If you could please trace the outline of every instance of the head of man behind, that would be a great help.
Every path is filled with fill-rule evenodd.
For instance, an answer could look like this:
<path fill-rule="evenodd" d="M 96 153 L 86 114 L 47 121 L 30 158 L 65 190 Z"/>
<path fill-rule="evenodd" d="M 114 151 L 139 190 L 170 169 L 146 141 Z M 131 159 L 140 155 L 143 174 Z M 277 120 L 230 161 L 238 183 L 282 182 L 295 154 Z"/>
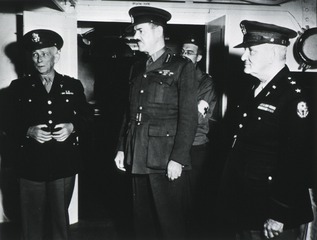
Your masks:
<path fill-rule="evenodd" d="M 203 50 L 202 45 L 198 39 L 194 37 L 187 37 L 183 42 L 181 53 L 182 56 L 187 58 L 191 60 L 195 65 L 200 61 L 201 61 L 203 54 Z"/>
<path fill-rule="evenodd" d="M 134 7 L 129 10 L 129 14 L 131 18 L 131 23 L 133 24 L 129 28 L 133 27 L 134 31 L 134 38 L 137 42 L 140 51 L 151 55 L 161 49 L 165 46 L 164 35 L 164 29 L 166 25 L 167 21 L 171 20 L 171 14 L 168 12 L 162 9 L 151 7 L 146 7 L 140 6 L 142 7 Z"/>
<path fill-rule="evenodd" d="M 23 46 L 26 51 L 31 55 L 31 59 L 35 70 L 41 75 L 49 75 L 54 73 L 54 68 L 55 64 L 59 61 L 61 49 L 63 45 L 63 40 L 61 36 L 55 32 L 51 30 L 43 29 L 37 29 L 31 31 L 27 33 L 23 36 Z"/>
<path fill-rule="evenodd" d="M 244 72 L 253 76 L 264 82 L 273 78 L 286 64 L 286 59 L 287 47 L 290 43 L 289 39 L 296 37 L 297 33 L 290 29 L 276 25 L 252 21 L 243 20 L 240 24 L 241 29 L 244 36 L 243 38 L 243 42 L 234 48 L 244 48 L 245 51 L 241 58 L 245 65 Z"/>

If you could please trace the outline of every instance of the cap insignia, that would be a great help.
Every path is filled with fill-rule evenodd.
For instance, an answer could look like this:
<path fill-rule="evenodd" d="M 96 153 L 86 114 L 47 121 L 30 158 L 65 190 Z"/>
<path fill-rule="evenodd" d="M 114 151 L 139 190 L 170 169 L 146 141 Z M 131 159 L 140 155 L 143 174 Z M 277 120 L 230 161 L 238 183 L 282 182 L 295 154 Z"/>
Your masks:
<path fill-rule="evenodd" d="M 306 102 L 304 102 L 302 101 L 298 103 L 297 108 L 297 115 L 301 118 L 306 118 L 308 116 L 309 112 L 308 107 Z"/>
<path fill-rule="evenodd" d="M 247 31 L 244 24 L 242 24 L 240 25 L 241 29 L 241 30 L 244 36 L 247 32 Z"/>
<path fill-rule="evenodd" d="M 131 23 L 134 24 L 134 17 L 131 15 L 130 14 L 131 19 Z"/>
<path fill-rule="evenodd" d="M 40 38 L 38 33 L 32 33 L 32 42 L 35 42 L 36 43 L 40 41 Z"/>

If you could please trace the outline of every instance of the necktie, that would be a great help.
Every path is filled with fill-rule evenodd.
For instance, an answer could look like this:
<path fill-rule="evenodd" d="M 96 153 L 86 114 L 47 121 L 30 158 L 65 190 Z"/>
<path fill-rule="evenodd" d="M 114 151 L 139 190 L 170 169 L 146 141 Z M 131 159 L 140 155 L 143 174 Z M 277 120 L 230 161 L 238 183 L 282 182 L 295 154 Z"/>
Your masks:
<path fill-rule="evenodd" d="M 47 92 L 49 93 L 51 89 L 52 85 L 52 81 L 50 80 L 45 80 L 47 81 L 43 80 L 43 84 Z"/>
<path fill-rule="evenodd" d="M 153 62 L 153 60 L 151 56 L 150 56 L 147 61 L 146 64 L 147 67 L 151 65 Z"/>
<path fill-rule="evenodd" d="M 258 87 L 255 89 L 254 93 L 254 97 L 255 97 L 261 92 L 264 87 L 264 86 L 261 82 Z"/>

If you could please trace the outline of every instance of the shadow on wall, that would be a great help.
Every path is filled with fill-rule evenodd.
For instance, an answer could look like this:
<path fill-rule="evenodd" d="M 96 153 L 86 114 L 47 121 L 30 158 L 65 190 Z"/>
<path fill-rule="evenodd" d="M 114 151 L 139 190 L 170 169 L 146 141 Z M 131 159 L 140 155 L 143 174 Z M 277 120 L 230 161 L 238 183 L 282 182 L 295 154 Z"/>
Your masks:
<path fill-rule="evenodd" d="M 0 222 L 4 222 L 9 221 L 15 222 L 19 221 L 19 196 L 18 183 L 17 178 L 14 172 L 14 162 L 15 160 L 13 148 L 10 142 L 7 133 L 8 119 L 7 94 L 7 88 L 0 89 L 0 156 Z M 23 70 L 23 63 L 22 65 L 23 58 L 21 58 L 21 52 L 17 42 L 12 42 L 5 47 L 4 51 L 7 56 L 13 64 L 16 72 L 18 76 L 22 76 Z"/>

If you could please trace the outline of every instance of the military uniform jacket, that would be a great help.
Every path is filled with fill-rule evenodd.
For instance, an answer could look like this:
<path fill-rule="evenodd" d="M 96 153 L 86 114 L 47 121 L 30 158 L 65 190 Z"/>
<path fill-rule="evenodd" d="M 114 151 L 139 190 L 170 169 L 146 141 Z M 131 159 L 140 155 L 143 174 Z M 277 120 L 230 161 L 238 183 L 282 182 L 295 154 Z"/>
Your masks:
<path fill-rule="evenodd" d="M 263 230 L 263 223 L 269 218 L 284 223 L 285 228 L 296 226 L 308 222 L 312 219 L 311 206 L 308 191 L 307 180 L 309 165 L 310 153 L 309 145 L 311 140 L 309 132 L 312 132 L 311 115 L 305 95 L 297 83 L 290 75 L 289 71 L 285 66 L 254 99 L 253 89 L 243 102 L 237 106 L 237 115 L 238 121 L 232 141 L 232 151 L 229 156 L 224 175 L 225 185 L 223 191 L 227 191 L 228 204 L 234 208 L 228 208 L 235 211 L 238 223 L 244 229 L 253 229 Z"/>
<path fill-rule="evenodd" d="M 196 70 L 196 79 L 198 82 L 198 94 L 197 98 L 199 104 L 200 100 L 203 100 L 207 102 L 209 106 L 206 110 L 206 114 L 204 117 L 199 111 L 198 114 L 198 124 L 196 133 L 193 145 L 201 145 L 208 142 L 209 141 L 207 135 L 209 131 L 209 121 L 217 121 L 214 117 L 214 111 L 217 101 L 217 95 L 215 89 L 215 85 L 214 81 L 210 75 L 203 72 L 197 67 Z"/>
<path fill-rule="evenodd" d="M 17 147 L 18 158 L 16 164 L 19 175 L 26 179 L 37 181 L 53 180 L 73 175 L 77 173 L 79 169 L 81 155 L 79 149 L 79 145 L 82 136 L 86 135 L 88 126 L 92 119 L 90 108 L 86 100 L 83 87 L 80 81 L 72 78 L 55 73 L 55 77 L 50 92 L 47 92 L 38 76 L 30 76 L 13 81 L 9 87 L 10 117 L 11 122 L 9 130 L 9 134 L 14 141 Z M 73 123 L 75 131 L 64 142 L 58 142 L 53 139 L 48 142 L 40 143 L 32 138 L 26 136 L 27 131 L 30 126 L 45 124 L 52 130 L 58 123 Z"/>
<path fill-rule="evenodd" d="M 133 67 L 131 80 L 130 101 L 130 106 L 125 123 L 123 125 L 119 142 L 119 150 L 125 151 L 125 158 L 128 164 L 132 166 L 132 173 L 142 174 L 153 173 L 160 173 L 166 171 L 168 161 L 173 160 L 183 165 L 185 170 L 191 167 L 189 151 L 194 139 L 197 122 L 197 90 L 194 65 L 188 60 L 178 56 L 175 56 L 171 50 L 167 49 L 155 62 L 146 69 L 145 62 L 138 62 Z"/>

